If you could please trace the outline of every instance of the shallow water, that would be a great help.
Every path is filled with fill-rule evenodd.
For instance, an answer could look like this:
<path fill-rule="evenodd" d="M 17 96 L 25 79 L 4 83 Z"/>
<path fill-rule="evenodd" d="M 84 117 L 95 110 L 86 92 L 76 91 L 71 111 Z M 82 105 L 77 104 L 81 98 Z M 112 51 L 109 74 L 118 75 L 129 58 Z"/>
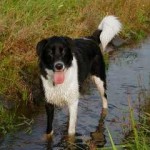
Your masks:
<path fill-rule="evenodd" d="M 76 134 L 74 143 L 70 141 L 66 140 L 65 135 L 67 135 L 68 108 L 57 109 L 55 113 L 54 128 L 54 136 L 52 141 L 47 142 L 42 138 L 46 128 L 46 117 L 44 107 L 39 107 L 39 114 L 33 117 L 34 121 L 35 121 L 32 127 L 32 133 L 28 134 L 21 130 L 15 133 L 16 134 L 7 135 L 0 145 L 1 150 L 34 150 L 52 149 L 56 150 L 67 149 L 89 149 L 88 146 L 89 145 L 94 148 L 95 146 L 99 147 L 104 146 L 110 146 L 110 142 L 106 128 L 108 128 L 114 140 L 115 144 L 119 144 L 124 138 L 129 128 L 129 110 L 128 99 L 130 99 L 130 104 L 134 107 L 135 113 L 135 118 L 138 119 L 139 115 L 139 107 L 144 103 L 144 99 L 143 92 L 150 89 L 150 39 L 148 39 L 138 47 L 134 48 L 127 49 L 123 49 L 114 54 L 110 59 L 109 67 L 107 73 L 108 98 L 109 108 L 108 115 L 104 121 L 100 119 L 101 109 L 101 101 L 98 93 L 95 87 L 91 83 L 90 89 L 85 95 L 81 96 L 79 106 L 78 117 L 78 121 L 76 130 Z"/>

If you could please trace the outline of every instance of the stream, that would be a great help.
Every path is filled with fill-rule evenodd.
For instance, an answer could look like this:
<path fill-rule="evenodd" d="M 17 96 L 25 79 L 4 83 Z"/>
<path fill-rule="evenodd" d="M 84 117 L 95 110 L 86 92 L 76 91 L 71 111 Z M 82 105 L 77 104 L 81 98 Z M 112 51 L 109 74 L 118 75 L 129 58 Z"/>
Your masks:
<path fill-rule="evenodd" d="M 67 140 L 66 139 L 67 131 L 68 115 L 68 111 L 67 107 L 60 109 L 58 108 L 55 112 L 54 122 L 53 126 L 54 130 L 54 135 L 52 140 L 47 142 L 43 138 L 43 134 L 45 133 L 46 125 L 46 116 L 44 106 L 40 106 L 38 115 L 33 115 L 34 122 L 32 125 L 32 129 L 31 133 L 27 133 L 26 134 L 24 130 L 20 130 L 12 134 L 8 134 L 0 144 L 0 150 L 47 150 L 54 149 L 52 150 L 75 149 L 84 150 L 89 149 L 89 145 L 96 147 L 106 147 L 111 145 L 110 140 L 107 129 L 109 130 L 113 139 L 115 144 L 120 144 L 123 140 L 128 132 L 130 127 L 129 114 L 129 103 L 134 109 L 135 119 L 139 119 L 140 111 L 141 106 L 144 104 L 145 99 L 144 92 L 150 90 L 150 37 L 137 47 L 129 48 L 121 48 L 110 57 L 109 64 L 107 72 L 107 85 L 108 103 L 109 105 L 108 114 L 104 121 L 101 118 L 101 109 L 102 105 L 99 94 L 94 85 L 90 83 L 90 87 L 86 94 L 82 95 L 80 99 L 78 113 L 78 118 L 76 130 L 76 135 L 73 143 Z"/>

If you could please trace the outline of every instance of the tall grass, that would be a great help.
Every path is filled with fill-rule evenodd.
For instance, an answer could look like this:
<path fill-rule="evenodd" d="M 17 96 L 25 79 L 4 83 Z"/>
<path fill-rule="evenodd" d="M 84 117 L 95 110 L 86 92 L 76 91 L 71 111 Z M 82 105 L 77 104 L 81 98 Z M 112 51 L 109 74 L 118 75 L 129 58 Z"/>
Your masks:
<path fill-rule="evenodd" d="M 140 120 L 136 120 L 134 114 L 134 110 L 130 103 L 131 98 L 129 96 L 128 100 L 129 104 L 130 120 L 130 125 L 131 127 L 128 132 L 129 132 L 127 137 L 125 139 L 125 143 L 127 143 L 127 147 L 128 145 L 130 149 L 139 150 L 149 150 L 150 148 L 150 129 L 149 125 L 150 119 L 150 114 L 144 111 L 140 117 L 141 118 Z M 145 97 L 147 99 L 148 103 L 149 101 L 150 100 Z M 145 109 L 145 105 L 144 108 L 142 109 Z"/>
<path fill-rule="evenodd" d="M 114 143 L 113 139 L 109 130 L 108 129 L 107 127 L 107 131 L 111 142 L 112 148 L 113 150 L 117 150 L 117 149 Z"/>
<path fill-rule="evenodd" d="M 108 135 L 111 143 L 111 147 L 105 147 L 101 149 L 106 150 L 113 149 L 111 150 L 123 149 L 140 150 L 149 150 L 150 148 L 150 125 L 149 127 L 150 119 L 150 112 L 145 112 L 146 110 L 144 105 L 144 111 L 140 117 L 141 117 L 141 119 L 140 121 L 135 119 L 134 110 L 130 103 L 131 99 L 132 98 L 128 97 L 129 109 L 129 119 L 130 121 L 128 127 L 129 125 L 128 132 L 128 136 L 125 137 L 125 139 L 122 144 L 116 146 L 113 140 L 113 134 L 112 136 L 108 128 L 107 129 Z M 150 102 L 149 100 L 148 98 L 148 102 Z"/>
<path fill-rule="evenodd" d="M 22 129 L 26 132 L 29 133 L 31 133 L 32 129 L 32 128 L 31 124 L 32 125 L 34 121 L 32 118 L 30 119 L 25 116 L 20 114 L 18 115 L 16 115 L 15 111 L 11 111 L 11 112 L 7 110 L 0 105 L 0 139 L 1 137 L 1 136 L 6 135 L 8 133 L 13 132 L 21 128 Z"/>

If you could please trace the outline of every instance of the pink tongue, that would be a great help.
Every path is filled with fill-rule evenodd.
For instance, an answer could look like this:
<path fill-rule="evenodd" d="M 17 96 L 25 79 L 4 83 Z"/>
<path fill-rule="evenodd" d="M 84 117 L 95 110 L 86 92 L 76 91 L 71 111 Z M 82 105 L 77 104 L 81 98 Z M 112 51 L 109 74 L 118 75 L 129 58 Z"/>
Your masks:
<path fill-rule="evenodd" d="M 64 77 L 65 79 L 64 75 L 64 71 L 59 71 L 61 72 L 55 72 L 54 75 L 54 83 L 57 84 L 62 84 L 64 81 Z"/>

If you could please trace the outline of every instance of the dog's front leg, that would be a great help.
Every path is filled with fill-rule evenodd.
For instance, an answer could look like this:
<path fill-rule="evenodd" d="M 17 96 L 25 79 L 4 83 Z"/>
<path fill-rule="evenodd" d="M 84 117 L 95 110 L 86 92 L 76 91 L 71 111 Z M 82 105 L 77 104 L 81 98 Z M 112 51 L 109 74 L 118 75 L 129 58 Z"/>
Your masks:
<path fill-rule="evenodd" d="M 77 118 L 78 103 L 78 100 L 75 100 L 73 103 L 69 104 L 69 123 L 68 134 L 72 136 L 73 135 L 75 134 L 75 130 Z"/>
<path fill-rule="evenodd" d="M 47 117 L 47 128 L 46 133 L 51 136 L 53 133 L 52 126 L 54 114 L 54 105 L 47 103 L 45 105 Z"/>

